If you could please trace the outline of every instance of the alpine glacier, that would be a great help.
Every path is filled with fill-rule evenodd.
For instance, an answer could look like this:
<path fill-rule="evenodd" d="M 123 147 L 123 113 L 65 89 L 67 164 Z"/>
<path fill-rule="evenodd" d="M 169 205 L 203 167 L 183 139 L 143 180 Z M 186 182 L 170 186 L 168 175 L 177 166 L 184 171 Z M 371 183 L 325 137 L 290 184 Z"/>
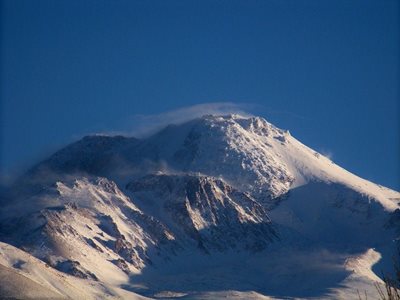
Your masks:
<path fill-rule="evenodd" d="M 0 297 L 68 299 L 134 299 L 157 298 L 204 299 L 232 298 L 253 299 L 358 299 L 358 290 L 372 298 L 377 296 L 376 284 L 382 284 L 382 273 L 393 272 L 392 257 L 396 254 L 400 227 L 400 193 L 365 180 L 345 170 L 326 157 L 302 144 L 286 131 L 277 128 L 262 118 L 231 115 L 206 115 L 181 124 L 173 124 L 146 138 L 97 135 L 88 136 L 60 150 L 31 168 L 2 194 L 0 218 Z"/>

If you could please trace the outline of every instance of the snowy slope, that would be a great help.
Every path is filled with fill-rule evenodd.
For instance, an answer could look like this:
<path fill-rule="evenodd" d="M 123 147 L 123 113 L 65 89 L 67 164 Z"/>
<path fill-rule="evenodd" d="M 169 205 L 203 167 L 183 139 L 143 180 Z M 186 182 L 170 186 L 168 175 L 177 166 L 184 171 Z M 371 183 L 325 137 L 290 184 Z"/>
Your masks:
<path fill-rule="evenodd" d="M 150 139 L 163 146 L 160 156 L 179 170 L 198 172 L 223 178 L 246 191 L 251 192 L 256 196 L 263 198 L 267 194 L 275 198 L 285 193 L 290 189 L 314 181 L 340 183 L 374 198 L 390 211 L 396 209 L 400 199 L 398 193 L 371 183 L 356 176 L 336 165 L 329 159 L 302 144 L 290 135 L 288 131 L 280 130 L 259 117 L 245 118 L 238 115 L 230 115 L 228 116 L 206 116 L 202 118 L 176 127 L 171 126 Z M 177 143 L 182 135 L 183 141 Z"/>
<path fill-rule="evenodd" d="M 399 193 L 355 176 L 292 137 L 289 132 L 277 128 L 262 118 L 236 115 L 218 116 L 208 115 L 179 125 L 171 125 L 149 137 L 140 139 L 117 136 L 89 136 L 62 149 L 34 167 L 16 182 L 9 195 L 8 204 L 0 212 L 0 236 L 2 240 L 26 251 L 47 264 L 54 271 L 95 283 L 97 292 L 103 293 L 102 287 L 137 293 L 152 297 L 221 298 L 226 296 L 241 298 L 286 297 L 335 299 L 341 297 L 358 299 L 357 288 L 372 295 L 377 294 L 373 283 L 381 281 L 377 275 L 391 268 L 391 259 L 400 229 Z M 4 253 L 5 260 L 14 251 Z"/>
<path fill-rule="evenodd" d="M 289 132 L 277 128 L 260 117 L 243 117 L 239 115 L 216 116 L 209 115 L 178 125 L 171 125 L 150 137 L 140 140 L 133 138 L 98 136 L 89 136 L 57 152 L 48 159 L 37 165 L 27 174 L 31 177 L 47 177 L 54 173 L 72 174 L 76 172 L 108 177 L 119 182 L 127 183 L 130 179 L 161 171 L 165 173 L 196 172 L 215 177 L 220 177 L 226 182 L 260 199 L 274 199 L 284 194 L 290 189 L 314 181 L 340 183 L 369 196 L 378 201 L 390 211 L 396 209 L 399 198 L 398 193 L 362 179 L 341 168 L 327 158 L 297 141 Z"/>
<path fill-rule="evenodd" d="M 22 246 L 27 250 L 56 268 L 83 278 L 89 278 L 107 282 L 112 279 L 113 283 L 123 282 L 127 277 L 125 273 L 138 272 L 149 259 L 147 251 L 155 245 L 164 244 L 167 249 L 176 247 L 172 234 L 159 222 L 152 217 L 143 214 L 118 188 L 114 183 L 103 178 L 97 178 L 92 179 L 82 178 L 67 182 L 58 182 L 53 186 L 27 200 L 35 205 L 19 207 L 20 202 L 5 209 L 13 213 L 7 213 L 7 218 L 4 223 L 9 224 L 7 230 L 13 233 L 8 237 L 17 245 Z M 18 216 L 12 215 L 16 212 L 20 212 Z"/>
<path fill-rule="evenodd" d="M 134 190 L 143 197 L 136 202 L 145 208 L 144 212 L 111 181 L 101 177 L 91 178 L 83 177 L 69 181 L 59 181 L 29 198 L 11 204 L 2 211 L 4 216 L 2 226 L 3 233 L 12 232 L 6 236 L 8 241 L 30 253 L 54 269 L 79 278 L 114 287 L 118 289 L 123 286 L 130 288 L 129 276 L 141 273 L 144 268 L 154 265 L 158 268 L 164 263 L 177 258 L 181 252 L 199 251 L 204 254 L 214 251 L 220 252 L 235 248 L 245 249 L 249 251 L 260 251 L 277 238 L 266 212 L 262 206 L 249 196 L 216 179 L 191 175 L 181 176 L 153 175 L 131 182 L 128 186 L 127 192 Z M 144 200 L 153 200 L 148 193 L 150 189 L 152 195 L 159 195 L 162 199 L 159 203 L 159 213 L 149 210 L 147 204 L 143 205 Z M 169 194 L 164 184 L 170 184 L 174 190 L 174 194 Z"/>
<path fill-rule="evenodd" d="M 0 298 L 9 299 L 109 299 L 145 299 L 145 298 L 128 291 L 116 288 L 106 284 L 82 279 L 57 271 L 42 261 L 19 249 L 5 243 L 0 242 Z"/>

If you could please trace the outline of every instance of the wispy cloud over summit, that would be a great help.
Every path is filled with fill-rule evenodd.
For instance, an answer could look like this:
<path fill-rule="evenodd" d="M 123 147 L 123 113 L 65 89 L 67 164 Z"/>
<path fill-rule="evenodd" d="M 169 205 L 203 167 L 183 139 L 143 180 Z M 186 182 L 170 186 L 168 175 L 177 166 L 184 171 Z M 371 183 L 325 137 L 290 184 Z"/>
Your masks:
<path fill-rule="evenodd" d="M 206 103 L 184 107 L 158 114 L 144 115 L 137 115 L 133 116 L 133 121 L 135 125 L 132 130 L 131 133 L 136 136 L 144 136 L 162 128 L 170 124 L 179 124 L 208 114 L 219 115 L 233 114 L 233 113 L 245 116 L 252 116 L 246 109 L 250 109 L 252 105 L 246 104 L 246 105 L 238 103 L 226 102 L 215 102 L 213 103 Z"/>

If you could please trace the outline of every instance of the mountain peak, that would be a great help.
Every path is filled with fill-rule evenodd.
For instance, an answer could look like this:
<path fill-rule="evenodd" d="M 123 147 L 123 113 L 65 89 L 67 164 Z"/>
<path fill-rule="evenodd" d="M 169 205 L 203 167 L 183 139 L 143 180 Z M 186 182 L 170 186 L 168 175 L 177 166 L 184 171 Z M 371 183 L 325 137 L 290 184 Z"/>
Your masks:
<path fill-rule="evenodd" d="M 159 282 L 167 282 L 169 291 L 168 266 L 173 267 L 173 275 L 180 268 L 192 276 L 193 264 L 199 257 L 202 279 L 213 275 L 211 288 L 223 278 L 222 274 L 234 274 L 233 282 L 250 282 L 246 289 L 265 286 L 265 278 L 282 278 L 282 292 L 296 279 L 301 293 L 304 286 L 312 286 L 321 276 L 340 269 L 341 274 L 351 270 L 350 278 L 364 279 L 359 267 L 361 261 L 367 275 L 374 277 L 371 267 L 381 254 L 387 261 L 393 240 L 398 238 L 398 210 L 400 197 L 398 193 L 364 180 L 339 167 L 327 158 L 299 142 L 286 131 L 279 129 L 260 117 L 230 114 L 226 115 L 206 115 L 181 124 L 170 125 L 150 137 L 139 139 L 117 136 L 88 136 L 60 150 L 25 175 L 33 186 L 21 181 L 16 188 L 25 191 L 0 212 L 0 234 L 48 264 L 49 270 L 56 270 L 109 286 L 126 286 L 134 290 L 139 286 L 137 279 L 153 278 L 151 284 L 159 286 Z M 20 270 L 21 263 L 11 258 L 10 268 Z M 330 263 L 326 263 L 326 253 L 322 255 L 318 249 L 327 249 Z M 217 272 L 214 263 L 222 263 L 223 273 Z M 311 277 L 309 282 L 302 282 L 305 273 Z M 150 288 L 149 296 L 161 295 Z M 256 289 L 267 296 L 271 290 Z M 331 266 L 320 270 L 313 270 L 317 266 Z M 333 265 L 330 257 L 334 252 L 336 256 Z M 219 288 L 227 289 L 223 279 Z M 178 272 L 186 282 L 187 274 Z M 151 273 L 163 279 L 155 281 Z M 233 270 L 226 271 L 226 266 L 234 266 Z M 0 267 L 2 259 L 4 251 L 0 251 Z M 250 260 L 242 262 L 238 255 Z M 244 275 L 236 270 L 248 270 Z M 247 268 L 252 260 L 255 267 Z M 203 266 L 210 259 L 211 265 Z M 186 267 L 175 267 L 181 263 Z"/>
<path fill-rule="evenodd" d="M 216 115 L 212 115 L 208 114 L 210 115 L 205 115 L 198 119 L 199 122 L 205 124 L 209 125 L 207 129 L 210 127 L 216 127 L 224 131 L 233 126 L 240 127 L 244 130 L 261 135 L 275 134 L 281 136 L 288 135 L 290 131 L 280 129 L 270 123 L 262 117 L 255 116 L 249 115 L 236 114 Z"/>
<path fill-rule="evenodd" d="M 312 181 L 339 182 L 361 191 L 365 190 L 364 186 L 368 186 L 368 190 L 385 202 L 385 206 L 393 208 L 394 204 L 384 201 L 384 197 L 380 197 L 375 187 L 337 166 L 330 160 L 304 145 L 291 136 L 289 132 L 276 127 L 261 117 L 228 114 L 226 115 L 206 115 L 181 124 L 169 126 L 148 138 L 138 139 L 119 136 L 88 136 L 62 149 L 34 168 L 35 171 L 42 170 L 63 174 L 81 173 L 98 176 L 104 176 L 125 184 L 128 180 L 160 171 L 175 172 L 196 172 L 219 178 L 243 191 L 249 192 L 255 198 L 268 202 L 285 194 L 291 189 Z"/>

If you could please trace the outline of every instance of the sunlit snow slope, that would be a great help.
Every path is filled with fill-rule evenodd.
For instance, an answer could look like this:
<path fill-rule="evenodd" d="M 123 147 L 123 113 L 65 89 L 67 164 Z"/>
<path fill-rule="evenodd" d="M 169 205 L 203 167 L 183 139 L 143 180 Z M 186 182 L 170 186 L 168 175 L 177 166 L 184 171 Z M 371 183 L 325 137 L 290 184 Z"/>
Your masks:
<path fill-rule="evenodd" d="M 69 292 L 69 285 L 80 287 L 83 281 L 93 288 L 87 291 L 89 298 L 94 296 L 133 298 L 140 294 L 147 297 L 216 298 L 319 298 L 336 299 L 340 297 L 358 299 L 357 290 L 366 291 L 372 297 L 377 294 L 373 282 L 379 282 L 382 272 L 390 272 L 400 226 L 399 193 L 355 176 L 322 155 L 300 143 L 286 131 L 277 128 L 261 118 L 236 115 L 218 116 L 209 115 L 178 125 L 170 125 L 152 136 L 142 139 L 118 136 L 89 136 L 60 150 L 22 176 L 4 196 L 7 204 L 1 211 L 1 237 L 3 250 L 0 270 L 30 284 L 39 284 L 43 292 L 54 296 L 78 298 Z M 44 263 L 50 274 L 44 282 L 37 272 L 21 273 L 13 256 L 31 257 L 32 268 L 40 268 Z M 65 288 L 52 274 L 66 274 Z M 21 290 L 20 295 L 33 298 L 27 291 Z M 3 278 L 0 285 L 7 285 Z"/>

